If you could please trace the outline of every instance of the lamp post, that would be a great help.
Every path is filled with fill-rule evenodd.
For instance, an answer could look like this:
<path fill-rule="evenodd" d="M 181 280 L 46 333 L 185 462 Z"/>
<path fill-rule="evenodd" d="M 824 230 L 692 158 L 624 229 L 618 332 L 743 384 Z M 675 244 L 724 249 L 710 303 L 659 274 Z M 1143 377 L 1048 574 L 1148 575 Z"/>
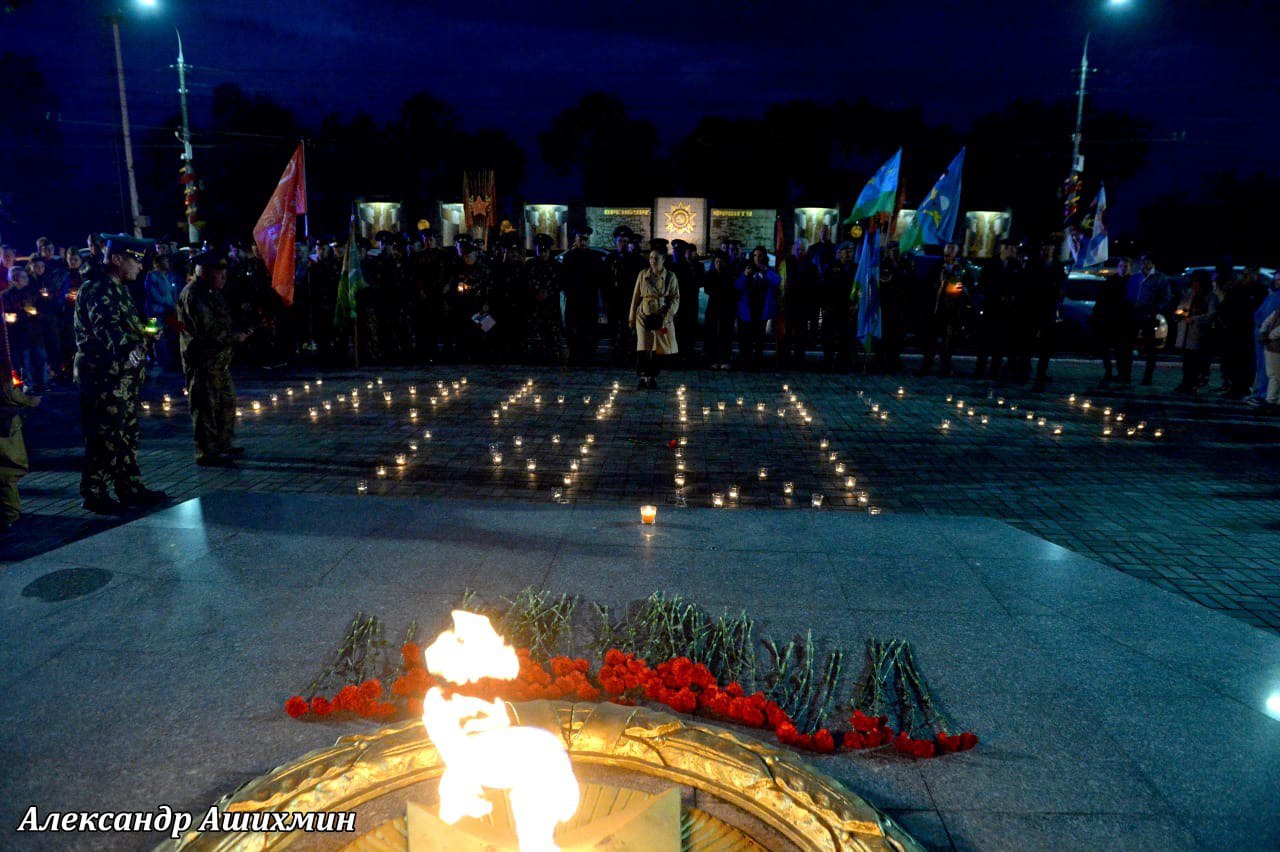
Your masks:
<path fill-rule="evenodd" d="M 1088 71 L 1088 49 L 1091 33 L 1087 33 L 1085 38 L 1080 67 L 1080 71 L 1077 108 L 1075 127 L 1072 137 L 1073 147 L 1072 151 L 1071 172 L 1076 173 L 1083 171 L 1083 162 L 1080 153 L 1080 149 L 1082 138 L 1082 123 Z"/>
<path fill-rule="evenodd" d="M 126 90 L 123 66 L 119 25 L 122 14 L 118 12 L 109 18 L 112 28 L 120 105 L 125 160 L 130 202 L 132 231 L 135 237 L 141 237 L 144 220 L 140 209 L 132 147 Z"/>

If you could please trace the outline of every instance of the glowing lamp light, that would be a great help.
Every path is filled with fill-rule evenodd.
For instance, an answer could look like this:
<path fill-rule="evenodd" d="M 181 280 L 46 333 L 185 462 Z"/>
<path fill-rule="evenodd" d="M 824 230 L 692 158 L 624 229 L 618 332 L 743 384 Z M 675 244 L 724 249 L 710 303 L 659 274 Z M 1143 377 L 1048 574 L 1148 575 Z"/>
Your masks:
<path fill-rule="evenodd" d="M 715 508 L 722 508 L 725 504 L 725 498 L 723 493 L 719 492 L 714 492 L 712 495 L 712 506 Z"/>
<path fill-rule="evenodd" d="M 411 397 L 417 394 L 417 389 L 415 385 L 408 385 L 407 391 Z"/>
<path fill-rule="evenodd" d="M 492 463 L 496 466 L 501 465 L 503 459 L 503 455 L 499 452 L 492 452 L 491 457 Z"/>
<path fill-rule="evenodd" d="M 353 399 L 352 402 L 352 408 L 355 409 L 359 409 L 360 405 L 360 403 L 358 399 Z"/>
<path fill-rule="evenodd" d="M 294 395 L 294 391 L 292 387 L 287 387 L 285 393 L 286 391 L 286 396 L 291 397 Z"/>
<path fill-rule="evenodd" d="M 557 395 L 557 404 L 562 405 L 565 403 L 565 397 L 562 393 L 561 395 Z"/>
<path fill-rule="evenodd" d="M 500 411 L 496 409 L 491 411 L 491 419 L 496 420 L 500 419 Z"/>
<path fill-rule="evenodd" d="M 585 436 L 586 444 L 593 444 L 595 441 L 595 435 L 590 433 Z"/>
<path fill-rule="evenodd" d="M 640 507 L 642 523 L 646 525 L 652 525 L 656 523 L 657 507 L 653 505 L 644 505 Z"/>
<path fill-rule="evenodd" d="M 551 437 L 551 441 L 553 445 L 559 445 L 561 442 L 561 436 L 558 434 L 553 434 Z"/>
<path fill-rule="evenodd" d="M 589 445 L 583 443 L 580 447 L 580 454 L 584 456 L 588 455 L 589 451 Z"/>
<path fill-rule="evenodd" d="M 711 410 L 709 406 L 703 406 L 701 410 L 703 418 L 709 416 Z"/>
<path fill-rule="evenodd" d="M 237 408 L 235 412 L 235 417 L 239 418 L 243 417 L 243 413 L 244 413 L 242 408 Z"/>
<path fill-rule="evenodd" d="M 583 395 L 583 401 L 584 405 L 590 405 L 592 399 L 591 395 Z"/>

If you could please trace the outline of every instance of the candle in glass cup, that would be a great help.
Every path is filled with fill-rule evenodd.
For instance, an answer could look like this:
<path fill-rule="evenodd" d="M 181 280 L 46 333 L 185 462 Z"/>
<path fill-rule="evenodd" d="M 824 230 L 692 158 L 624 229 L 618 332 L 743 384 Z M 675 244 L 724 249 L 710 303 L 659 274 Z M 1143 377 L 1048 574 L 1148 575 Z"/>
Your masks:
<path fill-rule="evenodd" d="M 760 467 L 758 470 L 758 478 L 763 480 L 767 478 L 768 474 L 768 471 L 766 467 Z"/>
<path fill-rule="evenodd" d="M 728 495 L 729 499 L 734 501 L 738 500 L 740 492 L 739 488 L 736 484 L 730 486 L 728 490 Z"/>
<path fill-rule="evenodd" d="M 527 459 L 526 466 L 527 471 L 531 473 L 535 472 L 537 468 L 537 464 L 536 459 Z"/>
<path fill-rule="evenodd" d="M 400 453 L 395 455 L 395 464 L 398 466 L 403 466 L 407 464 L 407 457 L 405 453 Z"/>
<path fill-rule="evenodd" d="M 311 419 L 315 420 L 318 416 L 318 409 L 314 408 L 309 408 L 308 412 Z"/>
<path fill-rule="evenodd" d="M 643 505 L 640 509 L 642 523 L 646 525 L 652 525 L 656 523 L 657 507 L 653 505 Z"/>
<path fill-rule="evenodd" d="M 835 473 L 838 475 L 843 475 L 846 470 L 846 465 L 842 462 L 838 462 L 835 466 Z"/>
<path fill-rule="evenodd" d="M 376 469 L 376 475 L 379 477 L 385 477 L 387 474 L 387 468 L 383 465 L 379 465 Z"/>
<path fill-rule="evenodd" d="M 494 465 L 501 465 L 503 457 L 500 452 L 493 452 L 491 455 L 492 461 Z"/>
<path fill-rule="evenodd" d="M 822 506 L 824 499 L 824 495 L 820 493 L 814 492 L 811 496 L 811 506 L 814 508 L 819 508 Z"/>
<path fill-rule="evenodd" d="M 392 393 L 388 391 L 383 393 L 384 402 L 389 403 L 392 401 Z"/>
<path fill-rule="evenodd" d="M 564 486 L 569 486 L 572 482 L 572 473 L 565 473 L 562 478 Z"/>
<path fill-rule="evenodd" d="M 720 492 L 714 492 L 712 495 L 712 506 L 718 508 L 723 507 L 725 499 L 724 494 Z"/>
<path fill-rule="evenodd" d="M 523 443 L 523 439 L 521 435 L 517 435 L 512 438 L 512 442 L 515 447 L 518 448 L 522 447 Z"/>
<path fill-rule="evenodd" d="M 417 440 L 410 440 L 408 446 L 410 452 L 416 453 L 419 451 L 420 445 Z"/>
<path fill-rule="evenodd" d="M 580 447 L 580 455 L 586 456 L 589 452 L 589 446 L 586 444 L 582 444 Z"/>
<path fill-rule="evenodd" d="M 740 396 L 736 398 L 736 402 L 737 406 L 742 407 L 744 404 L 744 398 Z"/>
<path fill-rule="evenodd" d="M 704 417 L 709 416 L 710 412 L 710 406 L 703 406 L 701 410 Z"/>
<path fill-rule="evenodd" d="M 429 428 L 428 430 L 424 430 L 423 435 L 424 440 L 432 440 L 432 432 Z"/>
<path fill-rule="evenodd" d="M 845 487 L 849 490 L 853 490 L 856 486 L 857 481 L 855 476 L 847 476 L 845 479 Z"/>
<path fill-rule="evenodd" d="M 411 420 L 417 420 L 419 416 L 419 409 L 410 409 L 409 416 Z"/>
<path fill-rule="evenodd" d="M 726 405 L 725 401 L 721 400 L 716 402 L 717 410 L 722 411 L 726 410 Z"/>
<path fill-rule="evenodd" d="M 824 450 L 828 449 L 830 445 L 830 440 L 825 437 L 819 440 L 819 445 L 820 449 Z"/>
<path fill-rule="evenodd" d="M 368 484 L 367 480 L 358 480 L 356 488 L 358 494 L 366 494 L 368 490 Z"/>
<path fill-rule="evenodd" d="M 586 444 L 593 444 L 595 440 L 595 435 L 590 433 L 585 436 Z"/>
<path fill-rule="evenodd" d="M 579 470 L 580 465 L 578 459 L 571 459 L 569 463 L 570 469 L 575 472 Z"/>
<path fill-rule="evenodd" d="M 686 481 L 686 477 L 684 473 L 677 473 L 674 478 L 675 485 L 679 488 L 684 488 Z"/>
<path fill-rule="evenodd" d="M 328 412 L 332 410 L 332 403 L 326 400 L 322 404 L 325 411 Z"/>
<path fill-rule="evenodd" d="M 786 481 L 783 485 L 783 493 L 788 496 L 792 495 L 794 491 L 794 486 L 792 482 Z"/>

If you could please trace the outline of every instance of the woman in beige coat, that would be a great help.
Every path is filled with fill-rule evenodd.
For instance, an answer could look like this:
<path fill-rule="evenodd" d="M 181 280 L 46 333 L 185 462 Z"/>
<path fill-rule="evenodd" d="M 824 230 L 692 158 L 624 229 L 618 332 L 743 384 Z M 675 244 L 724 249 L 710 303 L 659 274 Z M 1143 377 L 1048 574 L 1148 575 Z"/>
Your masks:
<path fill-rule="evenodd" d="M 673 318 L 678 311 L 680 298 L 677 278 L 673 272 L 665 268 L 666 254 L 655 247 L 649 252 L 649 268 L 637 276 L 628 322 L 636 330 L 638 387 L 655 389 L 660 366 L 657 356 L 665 356 L 677 353 L 678 349 Z"/>

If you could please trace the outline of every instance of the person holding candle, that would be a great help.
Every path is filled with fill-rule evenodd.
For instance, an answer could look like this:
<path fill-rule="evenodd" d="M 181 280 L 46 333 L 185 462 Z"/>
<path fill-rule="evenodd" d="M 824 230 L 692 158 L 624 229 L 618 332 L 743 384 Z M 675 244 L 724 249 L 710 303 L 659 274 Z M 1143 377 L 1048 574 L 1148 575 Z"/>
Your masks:
<path fill-rule="evenodd" d="M 678 352 L 675 327 L 672 321 L 679 309 L 680 293 L 677 278 L 666 266 L 665 246 L 654 240 L 649 255 L 649 268 L 637 276 L 629 314 L 629 323 L 636 331 L 638 388 L 657 389 L 656 379 L 660 369 L 659 356 L 668 356 Z"/>
<path fill-rule="evenodd" d="M 144 375 L 149 346 L 143 322 L 129 288 L 143 270 L 142 260 L 148 247 L 144 241 L 125 235 L 107 237 L 106 263 L 84 284 L 76 301 L 74 324 L 77 349 L 73 373 L 80 390 L 83 429 L 86 443 L 85 463 L 80 486 L 84 509 L 97 513 L 116 513 L 125 505 L 149 505 L 168 499 L 164 492 L 144 487 L 137 460 L 139 392 Z M 114 486 L 118 501 L 110 498 L 107 487 Z"/>
<path fill-rule="evenodd" d="M 177 298 L 176 313 L 181 331 L 179 341 L 183 372 L 186 379 L 196 447 L 196 464 L 203 466 L 229 466 L 244 450 L 233 443 L 235 423 L 236 395 L 230 372 L 233 345 L 248 338 L 248 333 L 235 331 L 229 306 L 222 294 L 227 278 L 227 261 L 205 253 L 194 260 L 192 280 Z"/>

